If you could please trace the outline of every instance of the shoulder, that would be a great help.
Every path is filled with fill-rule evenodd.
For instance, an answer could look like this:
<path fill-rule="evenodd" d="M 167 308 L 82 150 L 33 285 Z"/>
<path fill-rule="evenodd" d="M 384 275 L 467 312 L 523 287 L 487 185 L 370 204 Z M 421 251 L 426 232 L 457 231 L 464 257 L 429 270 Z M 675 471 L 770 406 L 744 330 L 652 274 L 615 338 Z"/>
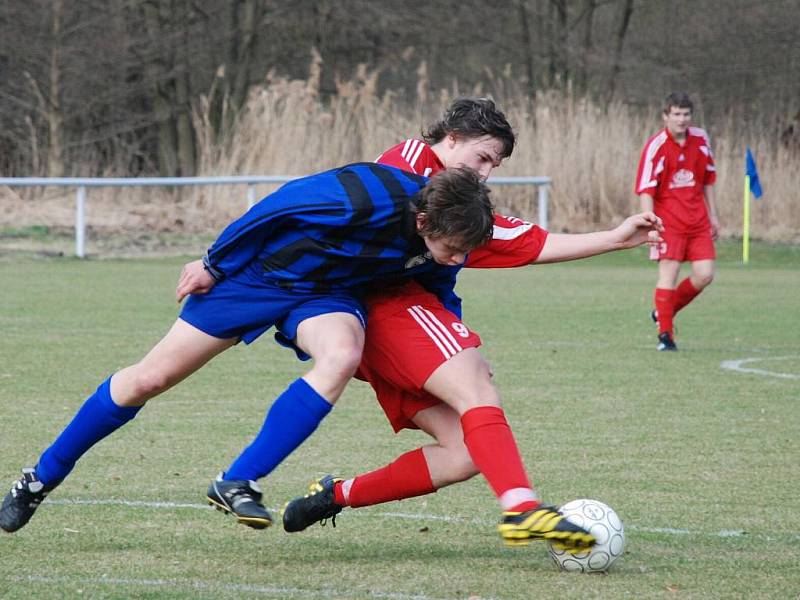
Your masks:
<path fill-rule="evenodd" d="M 664 129 L 649 137 L 644 146 L 643 152 L 643 156 L 654 156 L 664 145 L 668 138 L 668 134 Z"/>
<path fill-rule="evenodd" d="M 389 165 L 411 171 L 419 175 L 428 176 L 441 169 L 438 158 L 430 146 L 425 142 L 421 140 L 410 138 L 390 148 L 380 155 L 376 161 L 377 163 Z"/>
<path fill-rule="evenodd" d="M 710 151 L 710 139 L 707 132 L 703 129 L 699 127 L 690 127 L 688 131 L 688 135 L 694 142 L 698 144 L 701 150 L 708 154 Z"/>
<path fill-rule="evenodd" d="M 691 126 L 688 130 L 688 135 L 694 137 L 701 138 L 707 141 L 710 139 L 707 133 L 703 128 Z"/>

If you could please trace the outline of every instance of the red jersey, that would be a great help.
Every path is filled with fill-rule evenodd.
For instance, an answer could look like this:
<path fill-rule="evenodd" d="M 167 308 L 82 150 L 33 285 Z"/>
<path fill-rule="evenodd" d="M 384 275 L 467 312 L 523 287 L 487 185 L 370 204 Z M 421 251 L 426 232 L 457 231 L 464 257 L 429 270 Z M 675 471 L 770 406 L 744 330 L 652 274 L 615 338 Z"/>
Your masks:
<path fill-rule="evenodd" d="M 502 268 L 522 266 L 532 263 L 537 259 L 545 243 L 548 232 L 544 229 L 515 217 L 506 216 L 495 214 L 493 236 L 490 241 L 469 253 L 465 266 L 475 268 Z M 397 167 L 424 176 L 429 177 L 444 169 L 444 166 L 429 145 L 423 141 L 410 139 L 395 145 L 381 155 L 375 162 Z"/>
<path fill-rule="evenodd" d="M 426 142 L 414 139 L 408 139 L 387 150 L 377 158 L 375 162 L 395 167 L 427 177 L 432 175 L 444 169 L 443 165 L 436 154 Z"/>
<path fill-rule="evenodd" d="M 639 164 L 635 189 L 636 195 L 647 194 L 654 198 L 654 212 L 663 220 L 665 227 L 681 233 L 695 233 L 708 230 L 710 225 L 703 187 L 714 184 L 716 177 L 714 160 L 707 134 L 702 128 L 690 127 L 687 132 L 683 146 L 677 142 L 666 128 L 650 138 L 645 145 Z"/>

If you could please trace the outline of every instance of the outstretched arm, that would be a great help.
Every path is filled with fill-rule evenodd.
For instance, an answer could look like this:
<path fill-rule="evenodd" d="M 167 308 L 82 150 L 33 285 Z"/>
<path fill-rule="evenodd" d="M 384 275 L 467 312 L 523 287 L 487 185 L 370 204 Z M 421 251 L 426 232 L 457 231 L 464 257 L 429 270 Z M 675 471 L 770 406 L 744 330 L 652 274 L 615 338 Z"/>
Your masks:
<path fill-rule="evenodd" d="M 593 256 L 612 251 L 636 247 L 644 243 L 656 243 L 662 241 L 660 236 L 663 226 L 660 219 L 653 212 L 643 212 L 627 218 L 624 222 L 612 230 L 581 234 L 562 234 L 550 233 L 547 238 L 540 254 L 534 262 L 537 264 L 568 261 Z"/>

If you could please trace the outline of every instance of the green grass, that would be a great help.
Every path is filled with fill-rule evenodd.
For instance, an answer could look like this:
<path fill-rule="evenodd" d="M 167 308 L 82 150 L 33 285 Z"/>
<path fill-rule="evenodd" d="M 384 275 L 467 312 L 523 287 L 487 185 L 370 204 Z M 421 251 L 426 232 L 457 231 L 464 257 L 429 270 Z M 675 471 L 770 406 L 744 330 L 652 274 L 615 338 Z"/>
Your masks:
<path fill-rule="evenodd" d="M 626 522 L 627 553 L 607 577 L 556 572 L 543 545 L 504 549 L 494 530 L 498 506 L 480 477 L 427 497 L 342 513 L 336 524 L 289 536 L 278 528 L 259 532 L 235 525 L 232 519 L 201 507 L 207 483 L 258 429 L 269 402 L 304 368 L 266 336 L 252 347 L 236 347 L 146 408 L 135 421 L 90 451 L 26 529 L 0 537 L 0 598 L 378 598 L 407 599 L 583 597 L 598 598 L 791 598 L 799 594 L 800 534 L 797 495 L 800 418 L 800 300 L 798 251 L 788 247 L 754 246 L 751 266 L 741 266 L 733 244 L 721 248 L 717 281 L 678 318 L 678 354 L 655 353 L 655 331 L 648 318 L 656 268 L 635 251 L 574 263 L 495 272 L 467 271 L 461 279 L 466 321 L 480 332 L 529 471 L 544 499 L 556 503 L 589 496 L 611 504 Z M 173 293 L 181 259 L 86 261 L 5 256 L 0 264 L 0 479 L 9 482 L 57 435 L 89 392 L 111 372 L 138 359 L 165 332 L 177 314 Z M 347 476 L 381 465 L 425 441 L 418 431 L 393 435 L 366 385 L 354 381 L 319 431 L 262 484 L 269 507 L 302 492 L 309 479 L 330 471 Z M 794 376 L 790 378 L 722 369 L 723 360 L 761 359 L 744 366 Z M 169 502 L 188 506 L 137 505 L 123 502 Z"/>

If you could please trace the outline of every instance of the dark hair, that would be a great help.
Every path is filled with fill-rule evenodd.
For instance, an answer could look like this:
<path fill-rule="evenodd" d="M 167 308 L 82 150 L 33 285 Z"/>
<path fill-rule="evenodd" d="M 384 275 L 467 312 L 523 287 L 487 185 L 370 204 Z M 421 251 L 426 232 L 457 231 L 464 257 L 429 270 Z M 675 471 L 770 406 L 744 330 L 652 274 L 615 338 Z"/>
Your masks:
<path fill-rule="evenodd" d="M 671 93 L 664 99 L 663 112 L 665 115 L 669 114 L 672 108 L 687 108 L 693 113 L 693 104 L 689 96 L 686 92 L 676 92 Z"/>
<path fill-rule="evenodd" d="M 490 191 L 475 170 L 466 167 L 445 169 L 434 175 L 420 191 L 417 206 L 418 211 L 427 213 L 424 226 L 419 230 L 419 234 L 427 237 L 436 238 L 446 237 L 458 239 L 465 250 L 471 250 L 485 243 L 491 237 L 494 222 L 493 207 L 489 197 Z"/>
<path fill-rule="evenodd" d="M 456 98 L 445 111 L 441 120 L 428 128 L 427 132 L 423 132 L 423 139 L 430 144 L 438 143 L 451 134 L 473 138 L 477 138 L 487 135 L 496 138 L 502 142 L 502 158 L 507 158 L 511 156 L 515 143 L 515 135 L 505 116 L 490 98 L 468 97 Z"/>

